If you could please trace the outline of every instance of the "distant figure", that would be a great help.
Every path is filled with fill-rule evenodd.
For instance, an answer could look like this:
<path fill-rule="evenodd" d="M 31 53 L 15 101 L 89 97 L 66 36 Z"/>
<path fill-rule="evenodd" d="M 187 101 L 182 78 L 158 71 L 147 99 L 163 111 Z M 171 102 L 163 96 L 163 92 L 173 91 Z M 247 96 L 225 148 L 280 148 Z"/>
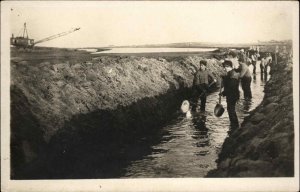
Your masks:
<path fill-rule="evenodd" d="M 205 60 L 201 60 L 200 63 L 200 68 L 196 73 L 194 77 L 193 83 L 194 91 L 195 94 L 193 98 L 192 105 L 192 110 L 194 110 L 195 111 L 197 106 L 197 102 L 200 96 L 201 103 L 200 108 L 201 111 L 205 111 L 206 102 L 207 94 L 209 86 L 209 76 L 214 82 L 218 82 L 217 81 L 213 75 L 206 69 L 207 65 L 207 61 Z"/>
<path fill-rule="evenodd" d="M 284 54 L 288 54 L 286 46 L 283 46 L 282 53 Z"/>
<path fill-rule="evenodd" d="M 251 83 L 252 79 L 250 71 L 248 67 L 245 63 L 238 62 L 237 54 L 234 52 L 232 51 L 228 53 L 228 58 L 232 63 L 234 70 L 240 74 L 241 85 L 243 90 L 245 100 L 246 99 L 251 99 L 252 97 L 251 87 Z"/>
<path fill-rule="evenodd" d="M 270 68 L 271 67 L 273 63 L 272 64 L 273 59 L 272 61 L 272 57 L 271 53 L 268 53 L 266 58 L 267 60 L 267 64 Z"/>
<path fill-rule="evenodd" d="M 258 47 L 257 45 L 256 50 L 259 55 L 259 46 Z"/>
<path fill-rule="evenodd" d="M 269 62 L 268 58 L 267 60 L 267 55 L 265 55 L 261 60 L 260 66 L 261 72 L 261 74 L 267 73 L 267 69 Z"/>
<path fill-rule="evenodd" d="M 226 98 L 228 115 L 229 115 L 231 130 L 235 130 L 235 129 L 239 128 L 239 124 L 238 119 L 236 112 L 236 109 L 235 109 L 237 101 L 239 100 L 239 75 L 233 68 L 233 64 L 230 60 L 226 60 L 222 63 L 224 68 L 227 73 L 222 79 L 222 85 L 224 89 L 220 94 L 221 96 L 225 96 Z"/>
<path fill-rule="evenodd" d="M 244 50 L 245 49 L 241 49 L 239 53 L 239 61 L 245 63 L 247 63 L 247 56 Z"/>
<path fill-rule="evenodd" d="M 253 66 L 253 74 L 256 74 L 256 68 L 257 58 L 258 60 L 257 55 L 255 51 L 253 54 L 252 52 L 251 59 L 252 63 L 251 63 Z"/>
<path fill-rule="evenodd" d="M 251 56 L 250 51 L 251 53 L 251 50 L 247 50 L 245 56 L 246 54 L 245 64 L 246 62 L 247 66 L 251 65 L 252 63 Z"/>

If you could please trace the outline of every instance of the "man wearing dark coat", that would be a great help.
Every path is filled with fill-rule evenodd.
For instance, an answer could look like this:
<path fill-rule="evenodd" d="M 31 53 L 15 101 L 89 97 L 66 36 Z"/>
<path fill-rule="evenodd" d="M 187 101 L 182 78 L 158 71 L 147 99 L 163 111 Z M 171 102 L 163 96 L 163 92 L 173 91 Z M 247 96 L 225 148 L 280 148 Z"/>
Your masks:
<path fill-rule="evenodd" d="M 227 73 L 226 75 L 222 77 L 222 86 L 224 90 L 220 93 L 221 95 L 226 97 L 228 115 L 230 120 L 231 130 L 235 130 L 235 129 L 239 128 L 239 124 L 238 119 L 236 112 L 236 104 L 239 99 L 239 73 L 238 73 L 233 69 L 233 65 L 231 61 L 227 60 L 226 59 L 223 63 L 224 68 Z"/>

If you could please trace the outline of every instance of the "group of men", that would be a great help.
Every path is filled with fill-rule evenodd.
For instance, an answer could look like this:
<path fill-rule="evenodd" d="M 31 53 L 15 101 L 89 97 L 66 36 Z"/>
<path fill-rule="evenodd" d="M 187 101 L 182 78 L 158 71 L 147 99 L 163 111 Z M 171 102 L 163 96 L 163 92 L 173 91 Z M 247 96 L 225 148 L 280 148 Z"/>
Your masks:
<path fill-rule="evenodd" d="M 259 60 L 260 62 L 261 60 L 260 65 L 261 73 L 263 74 L 267 73 L 267 68 L 272 62 L 272 57 L 270 53 L 265 53 L 264 56 L 261 56 L 258 49 L 254 50 L 256 49 L 251 48 L 245 52 L 244 49 L 241 49 L 240 53 L 239 51 L 239 61 L 247 64 L 248 65 L 252 65 L 253 67 L 253 74 L 256 74 L 256 66 Z"/>
<path fill-rule="evenodd" d="M 241 61 L 240 57 L 237 52 L 231 51 L 226 55 L 226 58 L 222 65 L 226 73 L 222 78 L 220 96 L 226 97 L 227 106 L 227 110 L 229 115 L 231 130 L 239 128 L 239 123 L 236 112 L 235 108 L 240 96 L 239 91 L 239 86 L 240 82 L 243 91 L 244 99 L 249 101 L 252 97 L 251 86 L 252 76 L 247 64 Z M 200 60 L 200 69 L 195 73 L 193 85 L 194 89 L 197 95 L 200 96 L 201 103 L 200 108 L 201 111 L 205 111 L 206 99 L 209 86 L 209 77 L 214 81 L 212 82 L 217 82 L 216 78 L 207 70 L 207 62 L 204 60 Z M 192 103 L 192 110 L 196 109 L 198 97 L 192 97 L 195 99 Z"/>

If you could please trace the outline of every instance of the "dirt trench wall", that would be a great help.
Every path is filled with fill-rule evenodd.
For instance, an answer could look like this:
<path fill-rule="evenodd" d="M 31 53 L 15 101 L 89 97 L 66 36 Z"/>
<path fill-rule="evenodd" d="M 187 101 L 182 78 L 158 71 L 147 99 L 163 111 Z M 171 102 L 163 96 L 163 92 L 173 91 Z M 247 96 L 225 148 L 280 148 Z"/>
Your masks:
<path fill-rule="evenodd" d="M 131 138 L 129 132 L 143 132 L 152 127 L 165 123 L 180 106 L 182 100 L 190 96 L 194 72 L 199 66 L 199 62 L 202 58 L 197 56 L 181 57 L 169 61 L 163 58 L 103 56 L 81 63 L 75 63 L 67 61 L 59 63 L 46 62 L 34 64 L 24 61 L 13 61 L 11 66 L 12 80 L 11 94 L 12 102 L 12 121 L 13 145 L 11 149 L 16 153 L 14 165 L 15 178 L 33 178 L 40 174 L 40 170 L 50 170 L 50 174 L 45 173 L 46 179 L 51 175 L 63 175 L 66 173 L 52 173 L 54 165 L 43 165 L 50 158 L 59 159 L 59 154 L 64 148 L 70 156 L 90 149 L 82 147 L 75 153 L 67 149 L 78 147 L 77 141 L 82 146 L 92 140 L 93 146 L 97 144 L 96 140 L 106 140 L 105 134 L 110 135 L 124 133 L 120 138 L 113 140 L 122 142 L 127 136 Z M 222 72 L 220 62 L 214 59 L 208 59 L 208 68 L 217 78 Z M 37 157 L 40 150 L 58 154 L 54 157 Z M 132 130 L 119 130 L 119 127 L 124 127 Z M 98 135 L 99 137 L 92 139 L 93 135 Z M 32 165 L 41 167 L 32 169 Z M 29 133 L 22 136 L 22 132 Z M 131 134 L 143 136 L 144 134 Z M 22 124 L 24 120 L 28 124 Z M 64 162 L 61 158 L 58 162 Z M 46 146 L 46 150 L 41 146 Z M 40 146 L 41 150 L 36 147 Z"/>
<path fill-rule="evenodd" d="M 186 88 L 179 90 L 169 91 L 163 95 L 155 97 L 142 99 L 126 107 L 119 107 L 114 110 L 97 110 L 90 113 L 75 115 L 69 121 L 65 122 L 64 127 L 57 131 L 55 135 L 50 140 L 43 153 L 39 157 L 19 171 L 16 178 L 20 179 L 24 178 L 29 179 L 33 179 L 42 178 L 47 179 L 51 178 L 60 179 L 75 178 L 73 179 L 83 178 L 114 178 L 123 176 L 122 173 L 127 164 L 140 158 L 144 155 L 151 153 L 152 146 L 160 142 L 164 134 L 161 130 L 162 126 L 167 124 L 170 120 L 181 114 L 177 107 L 181 105 L 183 100 L 187 98 L 191 90 Z"/>
<path fill-rule="evenodd" d="M 64 122 L 69 120 L 73 115 L 88 113 L 100 109 L 114 110 L 119 106 L 127 106 L 134 102 L 146 97 L 154 97 L 165 93 L 170 90 L 174 90 L 191 86 L 194 72 L 199 66 L 200 57 L 190 57 L 184 58 L 176 62 L 169 62 L 162 58 L 126 57 L 99 57 L 87 62 L 71 64 L 67 61 L 58 64 L 47 62 L 32 65 L 26 62 L 12 63 L 12 84 L 22 91 L 24 95 L 28 100 L 32 113 L 38 120 L 43 128 L 46 140 L 48 139 L 59 129 L 63 126 Z M 209 61 L 210 70 L 216 75 L 220 72 L 220 67 L 217 60 L 213 59 Z"/>
<path fill-rule="evenodd" d="M 262 102 L 249 116 L 245 118 L 241 128 L 233 132 L 225 141 L 217 162 L 217 169 L 209 172 L 207 177 L 290 177 L 294 176 L 294 125 L 293 102 L 293 97 L 292 62 L 285 59 L 279 58 L 279 65 L 273 65 L 271 69 L 271 78 L 265 86 L 265 95 Z"/>

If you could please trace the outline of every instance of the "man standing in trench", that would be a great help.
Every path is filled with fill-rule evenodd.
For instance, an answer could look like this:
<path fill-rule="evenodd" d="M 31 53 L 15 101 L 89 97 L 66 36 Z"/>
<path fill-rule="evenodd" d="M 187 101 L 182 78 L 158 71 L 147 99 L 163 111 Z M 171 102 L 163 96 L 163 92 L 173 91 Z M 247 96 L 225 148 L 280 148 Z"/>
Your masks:
<path fill-rule="evenodd" d="M 214 82 L 218 82 L 217 81 L 213 75 L 206 69 L 207 65 L 207 61 L 205 60 L 201 60 L 200 63 L 200 70 L 197 71 L 194 77 L 193 85 L 195 93 L 195 94 L 193 97 L 192 106 L 192 110 L 195 111 L 196 109 L 198 100 L 200 94 L 201 106 L 200 104 L 200 109 L 201 111 L 205 111 L 206 101 L 207 94 L 209 86 L 209 78 L 213 79 Z"/>
<path fill-rule="evenodd" d="M 239 73 L 236 72 L 233 68 L 233 63 L 229 60 L 225 60 L 222 64 L 226 72 L 227 72 L 225 76 L 222 77 L 222 86 L 224 89 L 220 94 L 221 96 L 225 96 L 226 98 L 227 105 L 227 109 L 230 121 L 231 131 L 236 129 L 239 128 L 239 124 L 238 119 L 236 112 L 236 109 L 235 109 L 237 101 L 239 100 Z"/>
<path fill-rule="evenodd" d="M 228 54 L 228 58 L 232 63 L 234 70 L 240 74 L 240 76 L 241 84 L 244 95 L 244 99 L 251 99 L 252 97 L 251 87 L 251 83 L 252 79 L 250 71 L 248 67 L 245 63 L 242 63 L 238 61 L 237 53 L 233 52 L 235 51 L 230 51 Z"/>

